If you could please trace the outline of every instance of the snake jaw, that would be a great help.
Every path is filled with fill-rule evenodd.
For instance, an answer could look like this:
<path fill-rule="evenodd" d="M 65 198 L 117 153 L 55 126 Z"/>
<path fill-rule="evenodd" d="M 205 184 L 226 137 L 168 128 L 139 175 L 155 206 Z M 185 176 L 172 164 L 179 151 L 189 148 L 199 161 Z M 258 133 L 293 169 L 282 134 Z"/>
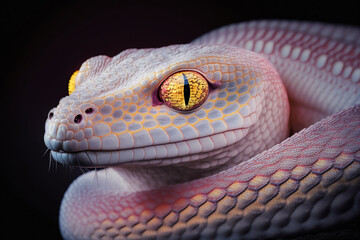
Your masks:
<path fill-rule="evenodd" d="M 216 161 L 220 164 L 224 164 L 224 159 L 228 160 L 232 157 L 222 154 L 230 148 L 234 148 L 234 144 L 243 144 L 241 141 L 248 132 L 249 128 L 244 128 L 225 132 L 195 139 L 173 143 L 129 149 L 117 150 L 112 150 L 108 151 L 104 150 L 95 151 L 91 150 L 74 152 L 70 152 L 62 150 L 51 150 L 51 154 L 54 160 L 66 165 L 91 168 L 96 167 L 123 166 L 132 165 L 162 166 L 187 165 L 191 165 L 195 166 L 193 162 L 197 161 L 200 168 L 202 159 L 208 162 L 213 162 L 212 167 L 217 166 Z M 52 145 L 49 149 L 52 149 Z"/>

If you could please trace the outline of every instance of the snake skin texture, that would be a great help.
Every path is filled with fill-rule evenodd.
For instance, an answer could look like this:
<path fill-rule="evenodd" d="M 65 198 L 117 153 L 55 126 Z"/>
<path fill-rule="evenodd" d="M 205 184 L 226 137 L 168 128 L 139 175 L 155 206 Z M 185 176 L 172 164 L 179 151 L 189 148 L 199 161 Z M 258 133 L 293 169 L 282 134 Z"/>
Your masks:
<path fill-rule="evenodd" d="M 145 192 L 138 192 L 126 195 L 117 194 L 119 178 L 112 172 L 98 174 L 98 182 L 95 183 L 93 173 L 81 178 L 74 182 L 64 198 L 64 202 L 68 202 L 67 208 L 79 210 L 64 211 L 61 219 L 64 225 L 77 231 L 82 238 L 107 239 L 115 238 L 124 239 L 237 239 L 262 239 L 266 237 L 277 237 L 314 229 L 321 230 L 338 222 L 350 219 L 358 215 L 360 210 L 360 153 L 359 149 L 360 141 L 359 120 L 360 106 L 330 118 L 296 135 L 273 148 L 271 153 L 263 153 L 250 160 L 228 170 L 210 177 L 186 183 Z M 81 224 L 85 224 L 93 229 L 92 233 L 82 232 Z M 74 215 L 85 222 L 80 224 L 74 220 Z M 101 191 L 102 199 L 95 198 L 97 191 Z M 95 190 L 89 184 L 99 184 Z M 343 149 L 337 148 L 340 141 Z M 78 205 L 85 205 L 86 207 L 79 209 Z M 78 223 L 80 228 L 76 229 Z"/>
<path fill-rule="evenodd" d="M 249 23 L 229 25 L 205 35 L 193 42 L 203 44 L 229 44 L 245 48 L 263 55 L 273 63 L 279 73 L 288 93 L 292 111 L 292 126 L 295 130 L 299 130 L 312 124 L 327 116 L 360 103 L 359 96 L 360 66 L 360 29 L 346 26 L 316 23 L 277 21 L 255 21 Z"/>
<path fill-rule="evenodd" d="M 87 60 L 72 79 L 75 90 L 50 111 L 45 126 L 44 141 L 56 161 L 72 166 L 107 168 L 84 174 L 72 183 L 62 201 L 60 212 L 60 228 L 64 239 L 258 239 L 289 236 L 327 229 L 341 222 L 350 221 L 360 214 L 360 30 L 353 27 L 301 22 L 275 21 L 255 21 L 227 26 L 200 37 L 189 44 L 169 46 L 157 49 L 129 49 L 114 57 L 100 56 Z M 173 109 L 161 102 L 159 87 L 173 74 L 191 71 L 205 78 L 210 86 L 206 101 L 196 109 L 185 112 Z M 289 132 L 296 133 L 289 137 Z"/>

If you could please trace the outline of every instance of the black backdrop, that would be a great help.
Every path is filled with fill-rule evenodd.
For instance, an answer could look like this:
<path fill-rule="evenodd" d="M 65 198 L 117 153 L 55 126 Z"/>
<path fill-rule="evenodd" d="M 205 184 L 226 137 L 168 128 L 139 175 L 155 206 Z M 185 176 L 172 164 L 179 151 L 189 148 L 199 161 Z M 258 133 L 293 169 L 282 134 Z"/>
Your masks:
<path fill-rule="evenodd" d="M 1 151 L 1 198 L 2 202 L 1 227 L 2 234 L 9 233 L 12 239 L 60 239 L 58 227 L 58 212 L 61 199 L 68 186 L 81 172 L 77 169 L 72 169 L 54 165 L 48 170 L 48 154 L 42 157 L 46 149 L 43 142 L 44 124 L 48 111 L 58 103 L 59 99 L 67 94 L 67 82 L 73 71 L 77 70 L 83 61 L 90 57 L 102 54 L 113 56 L 128 48 L 148 48 L 188 42 L 200 35 L 220 26 L 236 22 L 255 19 L 294 19 L 359 25 L 359 12 L 354 1 L 327 1 L 327 3 L 296 1 L 268 1 L 261 3 L 252 0 L 244 1 L 240 0 L 235 2 L 223 1 L 130 1 L 126 3 L 122 1 L 61 1 L 50 3 L 46 1 L 22 1 L 10 3 L 1 3 L 2 57 L 1 105 L 5 107 L 5 112 L 1 110 L 1 134 L 2 138 Z"/>

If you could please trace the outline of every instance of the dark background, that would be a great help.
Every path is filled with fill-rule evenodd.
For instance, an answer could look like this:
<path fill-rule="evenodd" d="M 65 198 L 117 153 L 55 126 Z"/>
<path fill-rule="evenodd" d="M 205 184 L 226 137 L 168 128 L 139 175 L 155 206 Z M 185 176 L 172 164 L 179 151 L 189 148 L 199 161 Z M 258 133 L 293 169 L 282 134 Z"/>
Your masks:
<path fill-rule="evenodd" d="M 60 1 L 52 3 L 45 1 L 14 1 L 1 4 L 2 67 L 1 76 L 1 105 L 5 107 L 5 112 L 1 110 L 1 134 L 2 138 L 1 151 L 1 200 L 2 204 L 1 225 L 1 233 L 10 233 L 10 239 L 57 239 L 61 237 L 58 228 L 58 211 L 62 197 L 68 186 L 77 176 L 81 174 L 80 170 L 54 165 L 48 171 L 49 155 L 42 156 L 46 149 L 43 142 L 44 124 L 49 110 L 57 104 L 59 100 L 67 94 L 67 85 L 69 77 L 87 58 L 102 54 L 113 56 L 128 48 L 148 48 L 188 42 L 204 33 L 226 24 L 256 19 L 293 19 L 359 25 L 359 9 L 355 1 L 329 1 L 320 3 L 316 1 L 309 2 L 299 1 L 272 1 L 260 2 L 252 0 L 231 2 L 227 1 L 130 1 L 132 3 L 100 1 L 94 2 L 89 1 Z"/>

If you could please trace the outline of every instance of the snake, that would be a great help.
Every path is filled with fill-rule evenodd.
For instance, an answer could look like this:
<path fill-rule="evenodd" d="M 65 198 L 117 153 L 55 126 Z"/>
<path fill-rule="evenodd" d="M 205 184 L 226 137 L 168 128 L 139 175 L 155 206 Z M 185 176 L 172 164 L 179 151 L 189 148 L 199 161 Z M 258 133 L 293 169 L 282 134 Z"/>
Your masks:
<path fill-rule="evenodd" d="M 57 107 L 50 110 L 45 125 L 44 141 L 54 160 L 67 166 L 95 169 L 79 176 L 69 187 L 62 200 L 59 217 L 60 229 L 63 239 L 257 239 L 287 237 L 328 230 L 340 224 L 350 222 L 360 215 L 360 31 L 359 27 L 327 23 L 274 20 L 254 20 L 221 27 L 202 36 L 189 43 L 156 48 L 126 50 L 113 57 L 102 55 L 90 58 L 71 76 L 68 87 L 69 95 L 61 99 Z"/>

